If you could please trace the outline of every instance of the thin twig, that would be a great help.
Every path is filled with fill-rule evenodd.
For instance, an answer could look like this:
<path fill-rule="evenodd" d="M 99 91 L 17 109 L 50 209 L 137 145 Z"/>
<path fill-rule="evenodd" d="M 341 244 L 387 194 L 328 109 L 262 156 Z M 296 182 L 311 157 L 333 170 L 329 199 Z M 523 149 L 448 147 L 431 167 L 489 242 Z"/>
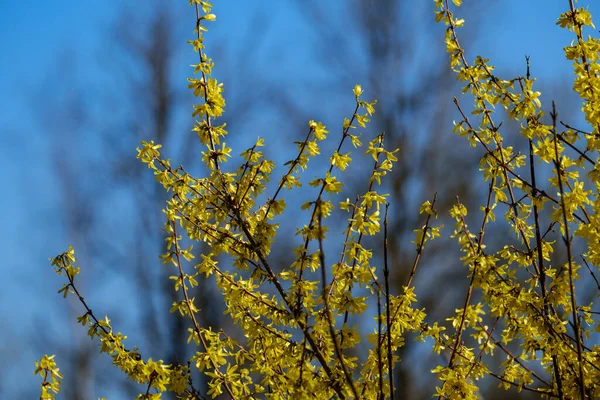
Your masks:
<path fill-rule="evenodd" d="M 573 320 L 577 349 L 580 385 L 580 398 L 585 400 L 585 382 L 583 368 L 582 345 L 581 333 L 575 296 L 575 290 L 573 276 L 573 265 L 571 243 L 568 221 L 563 189 L 561 160 L 559 160 L 558 143 L 556 128 L 557 113 L 556 112 L 555 102 L 553 100 L 552 105 L 552 111 L 551 115 L 553 123 L 554 142 L 555 154 L 556 157 L 555 162 L 556 172 L 559 185 L 561 204 L 565 234 L 565 242 L 567 250 L 568 261 L 569 283 Z"/>
<path fill-rule="evenodd" d="M 348 370 L 339 344 L 337 340 L 332 319 L 333 317 L 329 308 L 328 296 L 326 287 L 327 283 L 326 268 L 323 244 L 323 238 L 324 232 L 322 228 L 322 201 L 320 197 L 317 199 L 318 231 L 319 253 L 319 257 L 321 265 L 322 281 L 322 294 L 330 335 L 333 342 L 335 351 L 348 384 L 357 400 L 359 399 L 359 396 L 353 380 Z"/>
<path fill-rule="evenodd" d="M 596 165 L 596 162 L 594 161 L 577 147 L 567 141 L 562 135 L 558 135 L 558 139 L 572 149 L 577 152 L 580 156 L 586 160 L 594 166 Z"/>
<path fill-rule="evenodd" d="M 590 267 L 588 263 L 582 255 L 581 257 L 582 259 L 587 268 L 595 282 L 597 286 L 599 291 L 600 291 L 600 283 L 596 277 L 594 273 Z"/>
<path fill-rule="evenodd" d="M 173 243 L 175 247 L 174 252 L 177 259 L 177 266 L 179 273 L 179 277 L 180 283 L 189 315 L 193 325 L 193 328 L 197 335 L 205 350 L 205 351 L 209 348 L 205 341 L 201 331 L 200 326 L 196 319 L 195 313 L 193 311 L 192 303 L 187 292 L 187 287 L 185 283 L 185 276 L 181 261 L 181 253 L 177 236 L 177 225 L 175 221 L 171 221 L 171 224 L 173 232 Z M 227 392 L 232 399 L 236 399 L 227 381 L 223 380 L 224 385 Z M 211 359 L 215 373 L 221 377 L 223 377 L 222 373 L 219 369 L 217 364 Z"/>
<path fill-rule="evenodd" d="M 475 261 L 468 289 L 460 322 L 454 347 L 448 364 L 448 368 L 452 368 L 453 362 L 458 348 L 461 341 L 461 337 L 463 332 L 464 324 L 474 285 L 474 281 L 478 271 L 479 262 Z M 469 240 L 471 248 L 475 255 L 481 255 L 483 240 L 486 225 L 488 220 L 488 216 L 491 210 L 490 205 L 495 179 L 494 177 L 490 182 L 490 186 L 488 194 L 487 204 L 484 211 L 484 215 L 478 239 L 477 248 L 475 249 L 470 239 Z M 469 236 L 464 219 L 461 215 L 463 230 L 467 239 Z M 457 197 L 457 205 L 461 205 L 459 198 Z"/>
<path fill-rule="evenodd" d="M 406 286 L 410 287 L 414 278 L 420 260 L 424 245 L 427 234 L 427 229 L 429 228 L 429 224 L 432 214 L 428 214 L 425 225 L 423 229 L 423 234 L 420 242 L 417 246 L 416 250 L 417 254 L 413 263 L 409 277 Z M 431 206 L 433 213 L 435 213 L 434 208 L 437 198 L 438 193 L 435 192 Z"/>
<path fill-rule="evenodd" d="M 384 274 L 386 298 L 386 322 L 388 361 L 388 372 L 390 384 L 390 399 L 394 400 L 394 383 L 393 362 L 393 358 L 391 342 L 391 332 L 392 326 L 390 318 L 390 302 L 389 279 L 388 254 L 388 217 L 389 203 L 386 203 L 384 222 Z"/>
<path fill-rule="evenodd" d="M 379 387 L 378 400 L 384 400 L 383 385 L 383 365 L 381 349 L 382 341 L 382 325 L 381 302 L 381 288 L 377 284 L 377 348 L 378 370 L 378 375 Z"/>
<path fill-rule="evenodd" d="M 537 202 L 533 201 L 537 195 L 537 191 L 533 145 L 531 138 L 529 141 L 529 157 L 531 180 L 532 186 L 533 188 L 531 193 L 534 213 L 535 232 L 539 271 L 539 279 L 543 301 L 543 308 L 542 312 L 544 317 L 551 311 L 548 302 L 546 284 L 546 277 L 543 254 L 541 230 L 540 229 L 539 212 Z M 553 369 L 557 387 L 559 399 L 564 399 L 561 375 L 556 354 L 552 354 Z M 529 58 L 528 61 L 528 78 L 529 80 Z"/>

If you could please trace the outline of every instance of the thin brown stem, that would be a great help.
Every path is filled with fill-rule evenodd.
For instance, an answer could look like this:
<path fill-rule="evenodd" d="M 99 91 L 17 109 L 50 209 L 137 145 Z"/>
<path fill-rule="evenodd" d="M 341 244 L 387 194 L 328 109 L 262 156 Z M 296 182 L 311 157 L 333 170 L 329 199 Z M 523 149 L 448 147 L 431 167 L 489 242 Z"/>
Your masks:
<path fill-rule="evenodd" d="M 337 340 L 332 319 L 333 319 L 329 306 L 327 288 L 326 289 L 327 279 L 323 240 L 324 231 L 322 229 L 322 206 L 320 197 L 317 201 L 318 228 L 319 256 L 321 266 L 322 282 L 322 295 L 326 314 L 326 318 L 329 326 L 329 330 L 332 341 L 334 345 L 335 352 L 337 356 L 344 374 L 347 382 L 351 389 L 356 399 L 358 400 L 359 396 L 353 380 L 348 370 L 339 344 Z"/>
<path fill-rule="evenodd" d="M 428 214 L 425 225 L 423 229 L 423 234 L 420 242 L 417 246 L 416 252 L 417 252 L 409 277 L 406 284 L 407 287 L 410 287 L 414 278 L 422 253 L 425 241 L 427 234 L 427 229 L 429 228 L 429 224 L 432 214 Z M 436 202 L 438 193 L 436 192 L 434 195 L 433 200 L 431 204 L 431 209 L 433 210 Z"/>
<path fill-rule="evenodd" d="M 594 166 L 596 165 L 596 162 L 594 161 L 577 147 L 567 141 L 562 135 L 558 135 L 558 139 L 576 152 L 583 158 Z"/>
<path fill-rule="evenodd" d="M 474 264 L 468 289 L 460 322 L 454 347 L 448 364 L 448 368 L 452 368 L 453 361 L 460 343 L 463 331 L 467 311 L 472 296 L 475 278 L 478 272 L 479 263 L 476 261 Z M 477 249 L 474 249 L 471 240 L 469 239 L 469 243 L 471 244 L 472 250 L 477 255 L 481 254 L 482 247 L 486 224 L 488 220 L 488 216 L 491 210 L 490 206 L 491 202 L 491 197 L 493 192 L 494 178 L 490 183 L 490 188 L 488 194 L 488 198 L 486 207 L 484 211 L 484 215 L 482 225 L 480 231 L 477 245 Z M 470 238 L 468 232 L 466 229 L 466 223 L 461 216 L 463 229 L 466 238 Z M 457 197 L 457 204 L 461 205 L 459 198 Z"/>
<path fill-rule="evenodd" d="M 393 362 L 393 358 L 391 342 L 391 332 L 392 326 L 390 316 L 390 302 L 389 279 L 388 254 L 388 217 L 389 203 L 386 203 L 384 222 L 384 274 L 386 298 L 386 324 L 388 360 L 388 372 L 390 384 L 390 399 L 394 400 L 394 383 Z"/>
<path fill-rule="evenodd" d="M 199 324 L 193 311 L 193 307 L 187 291 L 187 287 L 185 281 L 185 276 L 181 261 L 181 254 L 177 237 L 177 225 L 175 221 L 171 221 L 171 224 L 173 232 L 173 243 L 175 247 L 174 253 L 177 259 L 177 266 L 179 274 L 180 283 L 189 315 L 192 322 L 193 328 L 198 338 L 202 344 L 205 350 L 208 348 L 201 331 Z M 226 381 L 223 381 L 227 392 L 232 399 L 236 399 L 229 385 Z M 211 360 L 215 373 L 222 377 L 222 374 L 218 368 L 218 366 L 215 362 Z"/>
<path fill-rule="evenodd" d="M 557 113 L 556 112 L 555 102 L 553 100 L 552 105 L 552 111 L 551 115 L 553 123 L 554 145 L 556 158 L 555 163 L 556 172 L 559 185 L 562 212 L 565 235 L 565 242 L 567 250 L 568 264 L 569 283 L 573 322 L 575 330 L 575 336 L 576 340 L 580 385 L 580 398 L 585 400 L 585 379 L 583 369 L 582 343 L 580 326 L 576 303 L 574 282 L 573 273 L 573 264 L 570 233 L 564 196 L 562 177 L 563 172 L 558 151 L 558 142 L 556 128 Z"/>
<path fill-rule="evenodd" d="M 600 283 L 594 273 L 590 267 L 588 263 L 582 255 L 581 257 L 582 259 L 587 268 L 596 284 L 599 291 L 600 291 Z"/>
<path fill-rule="evenodd" d="M 378 370 L 378 375 L 379 387 L 378 400 L 384 400 L 383 383 L 383 365 L 381 347 L 382 343 L 382 324 L 381 301 L 381 288 L 377 284 L 377 348 Z"/>

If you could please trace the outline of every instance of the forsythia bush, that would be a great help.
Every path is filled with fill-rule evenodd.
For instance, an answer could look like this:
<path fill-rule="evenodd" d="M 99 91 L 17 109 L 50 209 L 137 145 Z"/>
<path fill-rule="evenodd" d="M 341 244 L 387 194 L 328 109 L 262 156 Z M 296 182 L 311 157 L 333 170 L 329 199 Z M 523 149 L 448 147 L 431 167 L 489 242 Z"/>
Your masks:
<path fill-rule="evenodd" d="M 181 399 L 202 399 L 222 395 L 234 399 L 315 399 L 346 398 L 377 399 L 394 398 L 393 369 L 400 360 L 395 355 L 410 332 L 433 344 L 433 351 L 446 356 L 446 362 L 433 370 L 440 382 L 431 392 L 440 398 L 477 399 L 479 381 L 489 375 L 502 387 L 534 392 L 545 398 L 591 399 L 600 397 L 600 349 L 596 343 L 600 326 L 592 304 L 577 304 L 576 288 L 595 277 L 600 260 L 600 160 L 595 156 L 600 148 L 600 41 L 583 32 L 593 26 L 589 11 L 570 5 L 556 23 L 574 33 L 573 43 L 564 49 L 575 70 L 574 91 L 580 96 L 589 131 L 558 122 L 555 106 L 545 115 L 527 65 L 527 75 L 505 80 L 495 75 L 489 60 L 477 56 L 471 63 L 457 36 L 464 21 L 455 17 L 447 0 L 435 0 L 435 18 L 446 25 L 445 40 L 452 70 L 475 102 L 469 116 L 455 97 L 458 120 L 453 130 L 483 152 L 480 164 L 487 196 L 475 228 L 466 224 L 467 208 L 458 200 L 449 212 L 455 221 L 454 237 L 460 246 L 469 286 L 462 305 L 447 322 L 428 321 L 424 309 L 418 309 L 412 284 L 425 243 L 439 236 L 441 226 L 435 226 L 435 197 L 422 205 L 423 226 L 416 230 L 416 255 L 410 278 L 401 293 L 389 294 L 386 226 L 389 197 L 377 190 L 397 159 L 394 152 L 385 149 L 383 133 L 363 143 L 357 128 L 367 127 L 377 102 L 363 100 L 361 85 L 354 86 L 355 105 L 336 136 L 337 148 L 331 155 L 329 168 L 308 184 L 319 191 L 315 199 L 302 205 L 307 223 L 296 231 L 300 239 L 292 265 L 274 268 L 269 257 L 279 226 L 277 220 L 286 210 L 284 195 L 301 187 L 301 175 L 331 133 L 321 122 L 309 121 L 305 140 L 297 143 L 296 157 L 285 163 L 273 194 L 264 194 L 268 183 L 274 178 L 275 164 L 262 155 L 263 138 L 241 153 L 242 165 L 230 168 L 233 149 L 226 145 L 226 126 L 217 122 L 224 111 L 223 85 L 211 76 L 215 63 L 204 52 L 204 23 L 216 20 L 208 1 L 190 0 L 197 13 L 196 38 L 189 42 L 200 56 L 189 84 L 199 102 L 194 107 L 195 131 L 205 149 L 202 159 L 210 173 L 198 179 L 160 156 L 161 145 L 143 141 L 137 155 L 171 196 L 165 208 L 168 251 L 160 257 L 174 267 L 171 279 L 181 298 L 170 310 L 189 320 L 189 342 L 198 349 L 186 365 L 171 365 L 142 356 L 136 348 L 126 349 L 124 334 L 114 332 L 108 318 L 97 319 L 76 288 L 75 280 L 80 271 L 72 248 L 52 260 L 56 272 L 67 279 L 60 293 L 77 295 L 86 311 L 78 320 L 126 375 L 147 388 L 138 398 L 158 399 L 163 392 L 174 392 Z M 223 296 L 228 314 L 244 334 L 241 342 L 226 333 L 203 328 L 197 321 L 198 310 L 188 292 L 200 279 L 214 279 Z M 354 200 L 337 201 L 343 185 L 339 177 L 352 161 L 350 149 L 364 146 L 373 166 L 364 192 Z M 325 237 L 334 230 L 323 224 L 337 207 L 349 214 L 342 235 L 343 253 L 335 260 L 323 250 Z M 62 378 L 52 357 L 44 356 L 35 366 L 44 379 L 41 398 L 54 398 Z M 356 295 L 358 286 L 377 303 L 372 333 L 364 339 L 349 322 L 349 316 L 363 314 L 370 299 Z M 514 236 L 495 252 L 485 250 L 484 233 L 502 211 L 506 222 L 497 222 Z M 506 142 L 519 139 L 517 134 L 503 132 L 494 111 L 501 108 L 520 125 L 520 139 L 528 145 L 524 155 Z M 211 250 L 194 265 L 184 263 L 193 259 L 192 249 L 181 246 L 183 234 L 193 241 L 205 241 Z M 202 371 L 209 380 L 209 393 L 200 393 L 190 377 L 190 367 Z M 381 248 L 365 248 L 364 238 L 381 232 Z M 553 167 L 548 185 L 539 170 L 543 163 Z M 351 349 L 369 345 L 368 356 L 360 360 Z M 492 371 L 489 360 L 500 355 L 503 363 Z M 552 253 L 566 254 L 566 263 L 558 265 Z M 549 240 L 552 231 L 560 232 L 561 240 Z M 509 351 L 510 342 L 518 343 L 519 352 Z M 232 268 L 222 267 L 225 260 L 231 260 Z M 543 207 L 554 210 L 543 215 Z"/>

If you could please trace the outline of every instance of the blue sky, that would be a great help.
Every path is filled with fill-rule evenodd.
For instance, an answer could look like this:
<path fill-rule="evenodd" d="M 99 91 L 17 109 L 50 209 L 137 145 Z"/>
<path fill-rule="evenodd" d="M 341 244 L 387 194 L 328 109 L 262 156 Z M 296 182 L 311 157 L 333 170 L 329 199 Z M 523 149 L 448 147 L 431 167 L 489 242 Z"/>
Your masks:
<path fill-rule="evenodd" d="M 0 69 L 0 154 L 4 171 L 0 180 L 3 190 L 0 200 L 3 228 L 0 232 L 0 247 L 4 256 L 1 268 L 4 279 L 0 280 L 0 291 L 4 300 L 0 306 L 0 326 L 8 326 L 13 338 L 36 329 L 34 315 L 49 302 L 55 302 L 58 283 L 48 266 L 47 258 L 63 250 L 66 244 L 61 232 L 57 200 L 53 187 L 55 182 L 46 150 L 48 138 L 37 120 L 33 104 L 44 104 L 33 98 L 47 71 L 56 68 L 55 57 L 68 51 L 74 52 L 80 65 L 90 66 L 84 75 L 93 78 L 97 70 L 97 51 L 104 41 L 107 28 L 123 7 L 124 1 L 94 2 L 67 0 L 56 2 L 23 2 L 0 0 L 0 39 L 2 47 Z M 563 84 L 570 85 L 572 75 L 569 64 L 563 57 L 562 47 L 567 45 L 575 36 L 555 25 L 556 18 L 569 7 L 567 0 L 496 0 L 477 15 L 480 23 L 477 40 L 471 41 L 466 49 L 471 61 L 476 53 L 490 59 L 500 75 L 512 76 L 524 70 L 524 55 L 531 55 L 532 74 L 551 88 Z M 311 45 L 315 35 L 290 0 L 258 0 L 253 2 L 216 2 L 217 23 L 210 27 L 208 53 L 215 57 L 209 43 L 237 43 L 253 32 L 253 23 L 269 22 L 258 62 L 265 79 L 274 79 L 284 82 L 298 82 L 316 75 L 329 79 L 317 65 Z M 33 385 L 38 383 L 31 377 L 32 359 L 26 358 L 25 362 L 16 364 L 15 369 L 21 369 L 19 377 L 28 376 L 22 384 Z M 331 15 L 336 15 L 345 5 L 343 0 L 329 0 L 323 8 Z M 415 37 L 421 53 L 427 55 L 430 50 L 429 38 Z M 17 357 L 16 353 L 0 345 L 0 359 Z M 185 0 L 169 0 L 168 4 L 185 10 L 188 4 Z M 600 18 L 600 3 L 582 2 L 591 3 L 590 10 Z M 432 18 L 433 13 L 419 14 L 418 18 Z M 436 33 L 440 41 L 444 35 L 440 28 Z M 232 45 L 224 51 L 233 51 L 237 48 Z M 464 31 L 469 32 L 469 20 Z M 515 73 L 515 62 L 520 63 Z M 340 21 L 342 25 L 353 21 Z M 182 41 L 183 52 L 187 45 Z M 191 36 L 191 29 L 184 30 Z"/>

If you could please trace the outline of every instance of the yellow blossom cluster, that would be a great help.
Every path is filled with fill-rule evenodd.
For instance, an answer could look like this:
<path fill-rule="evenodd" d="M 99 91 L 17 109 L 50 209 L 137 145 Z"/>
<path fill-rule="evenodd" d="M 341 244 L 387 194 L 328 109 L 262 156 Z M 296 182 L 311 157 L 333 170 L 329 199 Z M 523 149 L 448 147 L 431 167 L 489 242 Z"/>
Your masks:
<path fill-rule="evenodd" d="M 59 292 L 76 296 L 86 310 L 78 320 L 131 380 L 146 386 L 139 399 L 157 399 L 169 391 L 186 400 L 223 396 L 234 399 L 394 399 L 394 368 L 399 361 L 397 353 L 409 332 L 432 344 L 432 351 L 446 358 L 434 371 L 439 381 L 434 396 L 452 399 L 477 399 L 481 378 L 492 376 L 501 387 L 530 391 L 549 398 L 600 398 L 600 349 L 597 343 L 599 322 L 592 304 L 580 305 L 575 291 L 587 270 L 592 277 L 600 264 L 599 161 L 595 156 L 600 147 L 600 41 L 583 35 L 584 27 L 594 27 L 588 9 L 571 7 L 556 23 L 574 33 L 576 39 L 565 50 L 566 58 L 573 61 L 575 76 L 574 91 L 580 96 L 589 132 L 565 125 L 560 129 L 554 105 L 547 125 L 539 94 L 529 73 L 511 80 L 498 77 L 488 59 L 477 56 L 471 64 L 459 42 L 458 31 L 465 21 L 455 17 L 448 0 L 435 0 L 435 21 L 446 24 L 445 41 L 452 69 L 474 103 L 469 116 L 456 97 L 454 102 L 461 117 L 453 130 L 483 152 L 479 167 L 487 189 L 486 204 L 481 206 L 481 222 L 474 230 L 467 222 L 468 210 L 459 198 L 450 211 L 469 284 L 463 303 L 447 321 L 427 321 L 424 309 L 417 308 L 413 279 L 426 244 L 442 235 L 441 226 L 434 226 L 436 195 L 419 208 L 424 222 L 415 232 L 415 259 L 408 281 L 399 294 L 390 294 L 387 255 L 389 197 L 379 189 L 397 160 L 395 151 L 386 150 L 383 132 L 366 141 L 364 156 L 373 166 L 363 191 L 353 199 L 339 199 L 343 186 L 342 174 L 356 157 L 351 150 L 363 147 L 360 129 L 366 129 L 374 113 L 376 101 L 363 101 L 363 87 L 354 86 L 355 107 L 333 135 L 323 123 L 309 120 L 305 140 L 297 142 L 297 152 L 276 179 L 276 164 L 263 155 L 264 138 L 240 153 L 238 165 L 227 142 L 226 124 L 216 123 L 225 110 L 224 86 L 211 75 L 215 64 L 206 54 L 204 43 L 205 23 L 217 20 L 208 1 L 190 0 L 197 16 L 196 38 L 189 42 L 200 58 L 188 83 L 199 103 L 193 107 L 194 129 L 203 148 L 202 159 L 209 173 L 197 178 L 160 156 L 161 144 L 142 142 L 137 155 L 171 196 L 164 209 L 167 251 L 159 257 L 172 268 L 171 280 L 179 298 L 170 309 L 189 322 L 188 344 L 195 346 L 195 355 L 183 365 L 167 365 L 125 347 L 125 335 L 114 333 L 108 317 L 98 320 L 77 290 L 75 279 L 80 272 L 72 248 L 51 260 L 56 272 L 68 280 Z M 302 175 L 311 160 L 320 154 L 323 141 L 338 137 L 327 168 L 307 184 L 316 189 L 316 198 L 301 205 L 307 223 L 296 228 L 298 242 L 291 265 L 274 267 L 271 254 L 286 206 L 284 195 L 302 187 Z M 202 327 L 196 318 L 201 311 L 188 293 L 203 279 L 214 279 L 232 322 L 244 335 L 238 336 Z M 368 355 L 360 360 L 354 351 L 363 339 L 349 316 L 364 314 L 372 297 L 377 304 L 373 334 L 367 335 Z M 61 376 L 52 357 L 45 356 L 36 363 L 36 370 L 43 378 L 41 398 L 53 398 L 59 390 Z M 495 113 L 497 107 L 520 124 L 520 137 L 527 145 L 529 154 L 522 154 L 509 142 Z M 484 238 L 487 227 L 502 222 L 513 237 L 495 252 L 487 250 Z M 326 237 L 341 234 L 343 249 L 337 260 L 330 260 L 323 247 Z M 336 209 L 348 213 L 345 229 L 336 232 L 324 224 Z M 183 235 L 193 241 L 206 243 L 209 250 L 194 264 L 193 246 L 182 248 Z M 190 367 L 201 371 L 208 381 L 208 393 L 200 393 L 190 378 Z M 555 167 L 546 186 L 536 174 L 536 164 L 543 162 Z M 364 237 L 380 235 L 381 251 L 366 247 Z M 500 368 L 492 369 L 488 363 L 496 353 L 504 356 Z M 580 239 L 586 251 L 575 255 L 573 242 Z M 566 254 L 566 263 L 556 263 L 558 252 Z M 563 240 L 549 239 L 556 230 Z M 496 214 L 504 212 L 504 221 L 496 221 Z M 545 206 L 552 206 L 552 213 L 542 213 Z"/>

